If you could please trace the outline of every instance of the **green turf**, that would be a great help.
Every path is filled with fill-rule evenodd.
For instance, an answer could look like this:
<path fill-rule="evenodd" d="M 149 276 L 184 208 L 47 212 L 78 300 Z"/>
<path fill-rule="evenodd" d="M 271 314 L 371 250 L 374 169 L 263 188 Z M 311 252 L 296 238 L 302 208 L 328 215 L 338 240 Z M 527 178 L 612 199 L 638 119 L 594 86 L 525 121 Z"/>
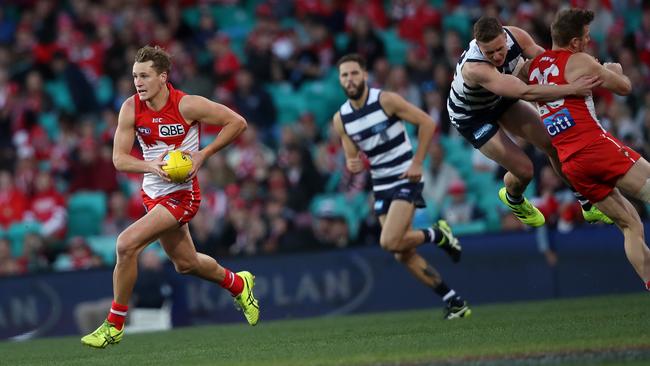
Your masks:
<path fill-rule="evenodd" d="M 285 321 L 262 322 L 255 328 L 242 325 L 219 325 L 178 329 L 169 332 L 127 335 L 120 344 L 101 351 L 83 347 L 77 337 L 42 339 L 18 343 L 0 342 L 0 365 L 240 365 L 426 365 L 444 361 L 460 364 L 470 361 L 477 364 L 650 364 L 650 293 L 632 295 L 597 297 L 552 301 L 500 304 L 475 307 L 471 318 L 443 322 L 439 309 Z M 538 360 L 551 353 L 550 359 Z"/>

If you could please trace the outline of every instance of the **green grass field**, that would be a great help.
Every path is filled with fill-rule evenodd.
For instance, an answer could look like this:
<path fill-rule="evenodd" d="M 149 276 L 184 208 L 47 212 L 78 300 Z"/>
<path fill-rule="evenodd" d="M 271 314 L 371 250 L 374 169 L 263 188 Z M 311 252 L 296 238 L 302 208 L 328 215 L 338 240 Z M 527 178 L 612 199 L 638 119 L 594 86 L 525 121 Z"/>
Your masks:
<path fill-rule="evenodd" d="M 476 306 L 472 318 L 449 321 L 441 320 L 441 309 L 284 321 L 262 322 L 255 328 L 242 325 L 218 325 L 178 329 L 168 332 L 127 335 L 121 344 L 102 350 L 83 347 L 77 337 L 50 338 L 16 343 L 0 342 L 0 364 L 5 365 L 249 365 L 407 365 L 470 364 L 477 365 L 600 364 L 650 365 L 650 293 L 631 295 L 583 298 L 577 299 Z"/>

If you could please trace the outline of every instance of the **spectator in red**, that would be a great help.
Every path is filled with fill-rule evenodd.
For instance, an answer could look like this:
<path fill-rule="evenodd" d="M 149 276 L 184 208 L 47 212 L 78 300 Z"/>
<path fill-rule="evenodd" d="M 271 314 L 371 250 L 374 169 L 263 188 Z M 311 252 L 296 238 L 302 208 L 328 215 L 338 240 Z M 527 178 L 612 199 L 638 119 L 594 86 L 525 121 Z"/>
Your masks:
<path fill-rule="evenodd" d="M 272 150 L 258 140 L 257 135 L 257 128 L 253 125 L 249 123 L 247 131 L 240 135 L 238 143 L 229 149 L 226 156 L 227 162 L 234 170 L 238 179 L 247 179 L 251 178 L 257 181 L 266 178 L 269 168 L 275 159 L 275 155 Z"/>
<path fill-rule="evenodd" d="M 34 155 L 34 150 L 30 145 L 26 144 L 18 149 L 18 161 L 17 159 L 13 177 L 14 186 L 29 197 L 33 192 L 35 179 L 38 172 L 38 165 Z"/>
<path fill-rule="evenodd" d="M 98 143 L 89 139 L 85 139 L 80 142 L 78 148 L 79 160 L 71 166 L 71 179 L 70 192 L 74 192 L 82 190 L 102 191 L 108 194 L 118 189 L 117 173 L 112 162 L 112 148 L 109 142 L 98 147 Z"/>
<path fill-rule="evenodd" d="M 303 20 L 307 18 L 317 18 L 323 22 L 331 32 L 339 32 L 344 30 L 345 24 L 345 10 L 341 3 L 345 2 L 326 0 L 297 0 L 295 3 L 295 8 L 296 16 L 299 20 Z"/>
<path fill-rule="evenodd" d="M 13 223 L 21 221 L 23 218 L 28 206 L 28 201 L 23 192 L 16 188 L 13 179 L 13 175 L 8 170 L 0 170 L 0 226 L 7 228 Z"/>
<path fill-rule="evenodd" d="M 41 223 L 42 234 L 47 238 L 63 239 L 66 229 L 66 205 L 64 197 L 55 189 L 51 175 L 45 171 L 40 171 L 37 175 L 35 181 L 35 191 L 30 203 L 29 210 L 27 217 L 32 218 Z"/>
<path fill-rule="evenodd" d="M 557 175 L 550 166 L 545 166 L 541 169 L 540 176 L 540 181 L 538 185 L 539 194 L 539 198 L 535 199 L 535 204 L 545 217 L 546 222 L 553 224 L 557 222 L 560 214 L 560 204 L 555 192 L 563 188 L 563 184 Z"/>
<path fill-rule="evenodd" d="M 368 19 L 374 28 L 384 29 L 388 24 L 388 20 L 385 13 L 382 0 L 355 0 L 353 1 L 347 2 L 347 8 L 345 12 L 345 25 L 347 30 L 349 31 L 354 28 L 358 21 L 364 18 Z"/>
<path fill-rule="evenodd" d="M 433 27 L 440 30 L 441 18 L 441 14 L 424 0 L 407 0 L 403 1 L 397 1 L 394 7 L 393 16 L 399 20 L 398 28 L 399 36 L 403 39 L 413 42 L 418 43 L 422 42 L 422 36 L 426 27 Z"/>
<path fill-rule="evenodd" d="M 235 91 L 236 83 L 235 76 L 241 67 L 241 63 L 236 55 L 232 50 L 230 46 L 230 40 L 226 34 L 222 33 L 217 33 L 209 42 L 209 48 L 213 57 L 213 72 L 217 85 L 224 88 L 231 93 Z"/>
<path fill-rule="evenodd" d="M 36 71 L 31 71 L 26 76 L 24 89 L 17 99 L 17 103 L 13 106 L 17 109 L 18 114 L 17 119 L 15 124 L 17 129 L 25 128 L 26 129 L 32 129 L 36 123 L 37 115 L 39 113 L 51 111 L 53 106 L 50 96 L 45 92 L 42 74 Z"/>
<path fill-rule="evenodd" d="M 97 255 L 93 253 L 90 247 L 83 237 L 78 236 L 72 238 L 68 241 L 67 254 L 69 255 L 71 264 L 71 269 L 76 270 L 86 269 L 98 267 L 102 266 L 102 260 Z"/>
<path fill-rule="evenodd" d="M 88 79 L 88 80 L 95 83 L 103 73 L 105 48 L 96 38 L 94 35 L 87 36 L 80 31 L 75 31 L 72 35 L 72 41 L 68 53 L 69 60 L 76 64 Z"/>
<path fill-rule="evenodd" d="M 483 218 L 484 214 L 476 204 L 466 196 L 467 191 L 465 183 L 461 180 L 456 180 L 458 181 L 451 182 L 448 188 L 448 196 L 443 204 L 441 216 L 445 220 L 452 225 L 467 224 L 474 222 Z"/>

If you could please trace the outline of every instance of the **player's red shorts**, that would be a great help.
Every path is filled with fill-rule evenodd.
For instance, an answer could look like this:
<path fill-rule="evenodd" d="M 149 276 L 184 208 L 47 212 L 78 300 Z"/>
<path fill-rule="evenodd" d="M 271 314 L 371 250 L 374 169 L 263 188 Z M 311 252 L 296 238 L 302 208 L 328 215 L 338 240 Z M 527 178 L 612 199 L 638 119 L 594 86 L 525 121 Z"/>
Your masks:
<path fill-rule="evenodd" d="M 597 140 L 570 156 L 562 164 L 562 170 L 577 191 L 594 203 L 601 201 L 609 195 L 620 178 L 627 173 L 640 156 L 637 152 L 626 146 L 609 133 L 603 133 Z"/>
<path fill-rule="evenodd" d="M 196 189 L 192 190 L 180 190 L 154 199 L 150 197 L 143 191 L 141 191 L 143 202 L 146 208 L 147 212 L 153 209 L 158 204 L 164 206 L 176 219 L 180 225 L 182 225 L 190 221 L 196 214 L 199 208 L 201 199 L 200 190 L 196 184 Z"/>

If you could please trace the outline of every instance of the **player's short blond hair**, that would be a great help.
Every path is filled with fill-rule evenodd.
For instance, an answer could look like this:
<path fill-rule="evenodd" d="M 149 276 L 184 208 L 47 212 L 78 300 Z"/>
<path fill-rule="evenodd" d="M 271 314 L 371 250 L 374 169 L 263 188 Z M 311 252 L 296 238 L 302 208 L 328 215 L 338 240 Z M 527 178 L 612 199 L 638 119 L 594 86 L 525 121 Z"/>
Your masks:
<path fill-rule="evenodd" d="M 169 75 L 171 68 L 171 56 L 164 49 L 159 46 L 151 46 L 147 45 L 139 49 L 136 54 L 135 58 L 135 62 L 139 63 L 151 61 L 153 62 L 152 68 L 159 74 L 165 72 Z"/>

